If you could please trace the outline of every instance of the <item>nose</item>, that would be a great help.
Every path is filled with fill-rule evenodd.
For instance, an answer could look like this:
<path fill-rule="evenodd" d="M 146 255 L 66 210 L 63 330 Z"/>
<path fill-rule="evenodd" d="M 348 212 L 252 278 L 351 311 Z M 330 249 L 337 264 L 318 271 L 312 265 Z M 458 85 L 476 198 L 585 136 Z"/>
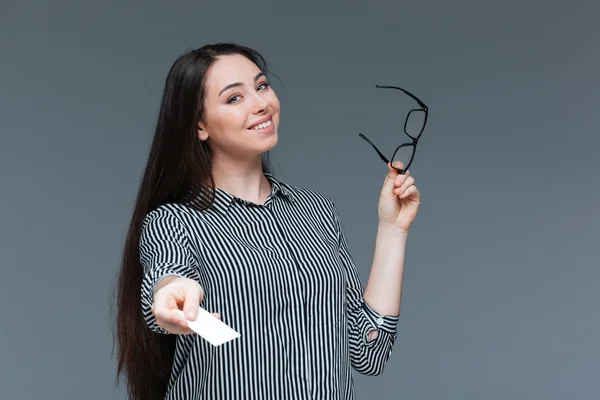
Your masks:
<path fill-rule="evenodd" d="M 263 97 L 260 93 L 255 93 L 253 96 L 253 109 L 254 113 L 259 113 L 263 112 L 267 110 L 270 104 L 268 100 Z"/>

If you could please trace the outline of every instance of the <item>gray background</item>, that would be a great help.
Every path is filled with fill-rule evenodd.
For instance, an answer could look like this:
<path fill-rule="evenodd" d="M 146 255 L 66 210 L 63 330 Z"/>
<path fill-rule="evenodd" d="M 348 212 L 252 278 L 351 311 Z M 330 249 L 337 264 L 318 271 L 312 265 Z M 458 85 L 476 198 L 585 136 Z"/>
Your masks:
<path fill-rule="evenodd" d="M 358 399 L 588 399 L 600 397 L 599 294 L 600 184 L 598 107 L 600 103 L 599 7 L 592 2 L 504 1 L 439 1 L 390 3 L 245 2 L 153 1 L 135 2 L 11 1 L 0 3 L 0 168 L 2 180 L 0 243 L 1 280 L 0 385 L 3 399 L 124 399 L 123 388 L 114 389 L 109 301 L 132 206 L 151 138 L 164 78 L 173 60 L 184 51 L 213 41 L 230 40 L 255 47 L 265 55 L 280 78 L 272 81 L 282 103 L 280 142 L 273 154 L 279 178 L 295 185 L 314 188 L 333 198 L 339 208 L 361 275 L 366 279 L 372 258 L 377 221 L 376 202 L 387 169 L 358 133 L 363 132 L 389 155 L 402 138 L 400 97 L 374 88 L 373 84 L 400 85 L 414 92 L 430 106 L 430 119 L 411 169 L 424 198 L 409 240 L 399 338 L 385 373 L 379 377 L 356 376 Z"/>

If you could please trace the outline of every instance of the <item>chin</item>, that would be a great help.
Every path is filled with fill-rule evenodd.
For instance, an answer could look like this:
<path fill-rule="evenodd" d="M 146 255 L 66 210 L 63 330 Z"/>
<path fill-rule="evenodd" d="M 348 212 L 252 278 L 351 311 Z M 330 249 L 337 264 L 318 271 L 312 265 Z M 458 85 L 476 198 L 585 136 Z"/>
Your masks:
<path fill-rule="evenodd" d="M 267 137 L 265 137 L 263 143 L 261 143 L 262 151 L 263 152 L 268 151 L 275 147 L 276 146 L 278 142 L 278 138 L 277 131 L 275 131 L 275 132 Z"/>
<path fill-rule="evenodd" d="M 267 138 L 263 138 L 260 140 L 254 142 L 252 146 L 253 148 L 253 152 L 256 154 L 261 154 L 271 150 L 275 147 L 278 141 L 276 135 L 274 135 Z"/>

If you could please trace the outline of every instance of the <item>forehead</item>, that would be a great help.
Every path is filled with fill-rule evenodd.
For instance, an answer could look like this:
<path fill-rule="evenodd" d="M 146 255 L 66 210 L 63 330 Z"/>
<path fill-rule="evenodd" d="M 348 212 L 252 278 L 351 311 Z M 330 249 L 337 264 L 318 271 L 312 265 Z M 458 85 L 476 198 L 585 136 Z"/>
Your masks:
<path fill-rule="evenodd" d="M 253 79 L 260 70 L 254 63 L 244 56 L 237 54 L 231 55 L 219 56 L 207 73 L 206 82 L 208 90 L 221 90 L 221 88 L 229 84 L 237 82 L 248 83 L 252 83 Z"/>

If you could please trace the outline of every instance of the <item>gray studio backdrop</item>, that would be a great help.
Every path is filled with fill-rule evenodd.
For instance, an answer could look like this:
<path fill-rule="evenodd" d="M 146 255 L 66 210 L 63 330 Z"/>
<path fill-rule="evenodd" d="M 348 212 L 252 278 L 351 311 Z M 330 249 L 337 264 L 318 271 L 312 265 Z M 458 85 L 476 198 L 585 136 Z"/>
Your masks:
<path fill-rule="evenodd" d="M 253 46 L 266 56 L 280 79 L 272 80 L 283 105 L 280 141 L 273 155 L 279 178 L 297 186 L 311 187 L 331 197 L 338 205 L 361 276 L 366 279 L 372 259 L 377 220 L 376 203 L 386 169 L 373 150 L 357 134 L 363 132 L 389 155 L 402 140 L 402 96 L 374 88 L 375 84 L 402 86 L 420 96 L 430 107 L 430 121 L 419 145 L 412 170 L 424 200 L 409 240 L 398 343 L 384 373 L 378 377 L 356 376 L 358 399 L 591 399 L 600 397 L 599 239 L 600 101 L 599 7 L 592 2 L 448 1 L 354 4 L 233 2 L 165 1 L 124 2 L 26 1 L 7 0 L 0 3 L 0 168 L 1 174 L 0 277 L 0 397 L 8 399 L 125 399 L 123 388 L 115 388 L 108 303 L 135 194 L 150 143 L 164 78 L 172 61 L 183 51 L 214 41 L 230 40 Z"/>

